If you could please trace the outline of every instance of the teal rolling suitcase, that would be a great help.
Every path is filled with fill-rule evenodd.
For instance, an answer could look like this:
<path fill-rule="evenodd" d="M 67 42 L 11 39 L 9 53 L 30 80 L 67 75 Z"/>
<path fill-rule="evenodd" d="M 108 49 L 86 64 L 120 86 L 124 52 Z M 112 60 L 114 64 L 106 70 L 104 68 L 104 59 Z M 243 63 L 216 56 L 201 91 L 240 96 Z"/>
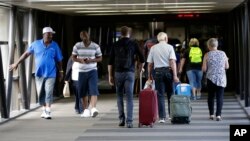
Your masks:
<path fill-rule="evenodd" d="M 171 123 L 175 124 L 178 123 L 184 123 L 189 124 L 191 120 L 191 115 L 192 111 L 190 97 L 186 95 L 172 95 L 170 99 L 170 113 Z"/>

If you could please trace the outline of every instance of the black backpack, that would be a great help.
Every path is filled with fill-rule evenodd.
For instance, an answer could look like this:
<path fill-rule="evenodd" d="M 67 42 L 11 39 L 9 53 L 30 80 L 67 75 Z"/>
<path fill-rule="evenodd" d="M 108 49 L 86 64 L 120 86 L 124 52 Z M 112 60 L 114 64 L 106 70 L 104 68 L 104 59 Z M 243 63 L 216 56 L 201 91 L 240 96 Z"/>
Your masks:
<path fill-rule="evenodd" d="M 115 69 L 121 70 L 122 69 L 126 70 L 130 69 L 131 66 L 133 62 L 133 51 L 131 47 L 131 41 L 129 40 L 124 43 L 125 42 L 119 42 L 115 45 L 114 49 L 115 53 Z"/>

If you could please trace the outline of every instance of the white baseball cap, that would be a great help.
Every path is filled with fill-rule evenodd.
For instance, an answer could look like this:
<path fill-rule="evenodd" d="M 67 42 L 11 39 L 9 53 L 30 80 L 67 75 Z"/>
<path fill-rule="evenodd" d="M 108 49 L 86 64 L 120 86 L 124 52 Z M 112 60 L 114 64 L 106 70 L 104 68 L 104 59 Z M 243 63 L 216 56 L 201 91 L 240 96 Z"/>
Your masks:
<path fill-rule="evenodd" d="M 55 33 L 55 31 L 52 31 L 54 30 L 50 27 L 44 27 L 43 30 L 43 34 L 49 32 L 53 33 L 54 35 Z"/>

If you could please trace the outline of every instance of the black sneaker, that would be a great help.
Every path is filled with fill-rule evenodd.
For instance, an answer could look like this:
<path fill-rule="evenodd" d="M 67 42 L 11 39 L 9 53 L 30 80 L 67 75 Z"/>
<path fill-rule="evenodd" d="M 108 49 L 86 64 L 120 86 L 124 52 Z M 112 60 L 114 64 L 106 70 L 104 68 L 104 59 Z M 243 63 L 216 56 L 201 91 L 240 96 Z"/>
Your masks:
<path fill-rule="evenodd" d="M 120 126 L 125 126 L 125 120 L 120 120 L 119 125 Z"/>

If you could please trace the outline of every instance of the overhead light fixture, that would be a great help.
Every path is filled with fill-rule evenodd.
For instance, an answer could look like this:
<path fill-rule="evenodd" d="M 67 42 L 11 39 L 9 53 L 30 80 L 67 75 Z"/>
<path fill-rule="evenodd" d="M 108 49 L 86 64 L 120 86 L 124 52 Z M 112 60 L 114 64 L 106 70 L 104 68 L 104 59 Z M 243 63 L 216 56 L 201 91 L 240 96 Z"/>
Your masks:
<path fill-rule="evenodd" d="M 56 4 L 50 4 L 45 6 L 54 7 L 92 7 L 105 6 L 102 4 L 58 4 L 60 5 Z"/>
<path fill-rule="evenodd" d="M 82 2 L 86 1 L 89 2 L 94 1 L 92 2 L 96 1 L 98 2 L 99 1 L 108 1 L 106 0 L 26 0 L 29 2 Z"/>
<path fill-rule="evenodd" d="M 168 9 L 165 11 L 173 11 L 171 12 L 178 11 L 209 11 L 213 9 Z"/>
<path fill-rule="evenodd" d="M 186 11 L 208 11 L 213 10 L 208 8 L 206 9 L 201 9 L 195 8 L 197 9 L 192 8 L 190 9 L 171 9 L 155 10 L 150 10 L 152 9 L 144 10 L 105 10 L 99 11 L 101 10 L 94 11 L 92 10 L 88 11 L 90 10 L 82 11 L 75 11 L 75 13 L 118 13 L 116 12 L 123 13 L 128 13 L 143 12 L 171 12 Z"/>
<path fill-rule="evenodd" d="M 63 10 L 86 10 L 84 9 L 88 10 L 92 10 L 105 9 L 114 9 L 111 7 L 71 7 L 73 8 L 69 7 L 71 8 L 68 7 L 66 8 L 60 8 Z"/>
<path fill-rule="evenodd" d="M 163 10 L 110 10 L 104 11 L 106 10 L 102 11 L 97 10 L 99 11 L 75 11 L 75 13 L 106 13 L 104 12 L 111 13 L 116 12 L 127 13 L 142 12 L 162 12 L 167 11 L 165 9 Z"/>
<path fill-rule="evenodd" d="M 81 7 L 98 6 L 155 6 L 160 5 L 160 6 L 164 5 L 168 6 L 169 5 L 175 6 L 179 5 L 177 6 L 184 5 L 215 5 L 218 3 L 216 2 L 190 2 L 186 3 L 122 3 L 124 4 L 118 3 L 111 3 L 107 4 L 109 3 L 103 4 L 50 4 L 46 6 L 57 7 Z"/>
<path fill-rule="evenodd" d="M 131 7 L 64 7 L 59 9 L 64 10 L 93 10 L 110 9 L 112 10 L 117 9 L 121 10 L 124 9 L 125 11 L 125 9 L 129 10 L 131 9 L 135 9 L 135 8 Z M 188 9 L 193 8 L 211 8 L 216 6 L 167 6 L 165 7 L 145 7 L 147 8 L 143 7 L 135 7 L 137 8 L 136 9 L 140 10 L 144 10 L 157 9 L 177 9 L 190 8 Z"/>
<path fill-rule="evenodd" d="M 213 5 L 203 5 L 205 6 L 201 5 L 190 5 L 188 6 L 165 6 L 164 8 L 174 9 L 179 8 L 211 8 L 216 6 Z"/>
<path fill-rule="evenodd" d="M 166 12 L 160 12 L 158 13 L 93 13 L 85 14 L 83 15 L 90 16 L 96 16 L 111 15 L 145 15 L 160 14 L 166 14 Z"/>
<path fill-rule="evenodd" d="M 11 7 L 11 5 L 9 4 L 4 3 L 0 2 L 0 6 L 4 6 Z"/>
<path fill-rule="evenodd" d="M 218 3 L 216 2 L 191 2 L 185 3 L 179 2 L 181 3 L 131 3 L 117 4 L 119 3 L 115 4 L 108 4 L 106 5 L 119 6 L 127 6 L 131 5 L 129 6 L 133 6 L 136 5 L 134 6 L 143 5 L 147 6 L 154 5 L 214 5 Z"/>
<path fill-rule="evenodd" d="M 113 10 L 107 11 L 109 10 L 105 11 L 101 11 L 100 10 L 96 11 L 75 11 L 75 13 L 108 13 L 121 12 L 117 10 Z"/>

